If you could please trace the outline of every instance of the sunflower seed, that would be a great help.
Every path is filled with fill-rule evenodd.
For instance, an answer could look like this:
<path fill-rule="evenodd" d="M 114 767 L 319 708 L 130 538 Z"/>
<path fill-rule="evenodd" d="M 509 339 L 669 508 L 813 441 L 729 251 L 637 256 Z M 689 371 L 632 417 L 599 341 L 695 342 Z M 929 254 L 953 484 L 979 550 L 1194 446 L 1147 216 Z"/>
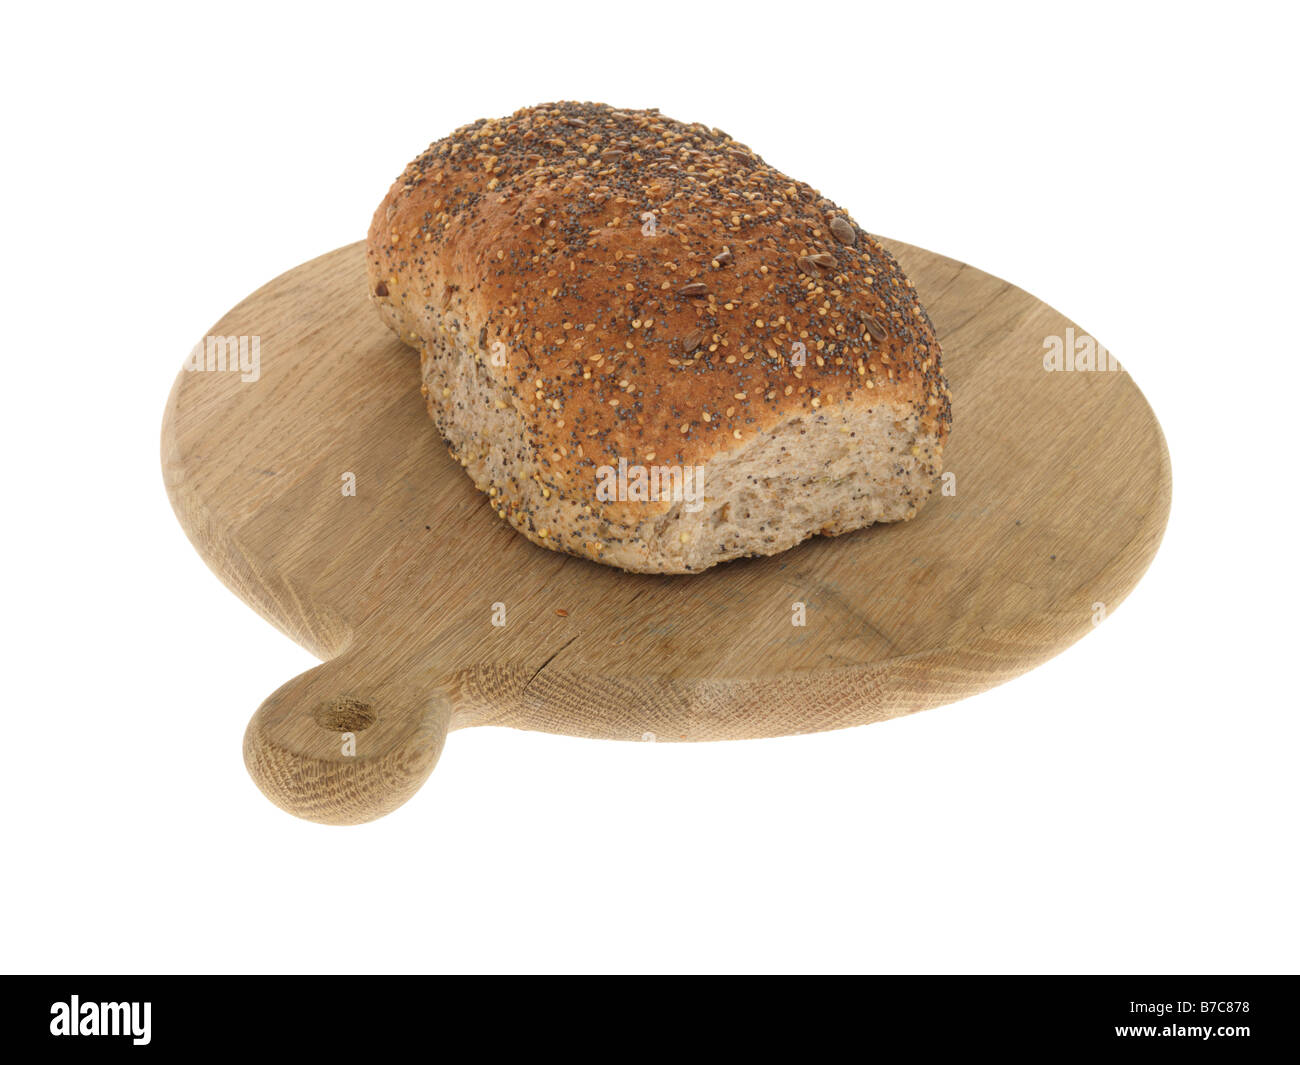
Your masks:
<path fill-rule="evenodd" d="M 836 216 L 831 222 L 829 227 L 832 234 L 841 244 L 854 245 L 856 241 L 856 232 L 853 226 L 841 216 Z"/>

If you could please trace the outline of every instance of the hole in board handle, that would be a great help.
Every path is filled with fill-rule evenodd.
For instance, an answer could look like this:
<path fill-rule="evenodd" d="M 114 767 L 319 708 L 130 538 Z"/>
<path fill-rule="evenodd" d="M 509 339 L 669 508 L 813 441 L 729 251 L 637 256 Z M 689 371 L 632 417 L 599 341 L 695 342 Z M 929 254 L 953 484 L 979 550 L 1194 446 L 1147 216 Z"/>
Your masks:
<path fill-rule="evenodd" d="M 323 728 L 337 732 L 360 732 L 372 726 L 377 721 L 377 715 L 373 707 L 365 701 L 349 697 L 343 697 L 332 702 L 323 704 L 316 709 L 314 716 L 317 723 Z"/>

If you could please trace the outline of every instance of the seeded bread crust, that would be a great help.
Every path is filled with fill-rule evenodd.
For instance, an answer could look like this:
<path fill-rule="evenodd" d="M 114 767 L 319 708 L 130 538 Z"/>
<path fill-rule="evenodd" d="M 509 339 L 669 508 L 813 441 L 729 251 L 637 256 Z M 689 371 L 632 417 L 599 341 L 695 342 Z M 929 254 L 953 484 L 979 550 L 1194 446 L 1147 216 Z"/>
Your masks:
<path fill-rule="evenodd" d="M 454 455 L 502 518 L 536 543 L 637 572 L 694 573 L 732 557 L 779 552 L 811 536 L 912 517 L 933 491 L 952 417 L 934 329 L 894 258 L 834 203 L 777 171 L 720 130 L 670 120 L 657 112 L 566 102 L 523 109 L 504 119 L 476 121 L 434 144 L 405 169 L 375 213 L 367 242 L 371 299 L 398 337 L 420 351 L 427 407 Z M 633 467 L 704 467 L 702 501 L 605 499 L 596 486 L 621 459 Z"/>

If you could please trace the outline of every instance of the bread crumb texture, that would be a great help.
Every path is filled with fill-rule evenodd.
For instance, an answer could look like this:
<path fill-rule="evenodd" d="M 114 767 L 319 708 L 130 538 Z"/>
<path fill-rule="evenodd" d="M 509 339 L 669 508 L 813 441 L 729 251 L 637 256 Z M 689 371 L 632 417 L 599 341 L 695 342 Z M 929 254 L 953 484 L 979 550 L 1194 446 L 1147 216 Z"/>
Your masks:
<path fill-rule="evenodd" d="M 933 326 L 894 258 L 833 201 L 765 164 L 756 153 L 719 130 L 672 120 L 657 112 L 562 101 L 523 109 L 508 117 L 471 123 L 430 146 L 406 168 L 377 210 L 367 239 L 370 298 L 400 338 L 420 351 L 425 402 L 450 450 L 501 518 L 542 546 L 635 571 L 689 574 L 738 556 L 780 552 L 817 533 L 835 534 L 915 515 L 935 487 L 952 410 Z"/>

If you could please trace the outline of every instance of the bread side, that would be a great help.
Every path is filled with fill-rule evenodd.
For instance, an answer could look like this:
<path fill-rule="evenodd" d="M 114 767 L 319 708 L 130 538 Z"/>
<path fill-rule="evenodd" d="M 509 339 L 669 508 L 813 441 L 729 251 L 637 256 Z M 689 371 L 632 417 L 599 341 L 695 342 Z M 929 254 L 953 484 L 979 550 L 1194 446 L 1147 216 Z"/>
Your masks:
<path fill-rule="evenodd" d="M 436 143 L 407 168 L 376 213 L 367 243 L 372 300 L 399 337 L 420 350 L 428 408 L 453 453 L 502 518 L 538 543 L 638 572 L 693 572 L 740 555 L 775 553 L 818 533 L 837 533 L 914 515 L 934 487 L 950 422 L 950 399 L 932 326 L 893 258 L 832 202 L 771 168 L 723 133 L 644 112 L 568 103 L 525 109 L 505 119 L 475 123 Z"/>

